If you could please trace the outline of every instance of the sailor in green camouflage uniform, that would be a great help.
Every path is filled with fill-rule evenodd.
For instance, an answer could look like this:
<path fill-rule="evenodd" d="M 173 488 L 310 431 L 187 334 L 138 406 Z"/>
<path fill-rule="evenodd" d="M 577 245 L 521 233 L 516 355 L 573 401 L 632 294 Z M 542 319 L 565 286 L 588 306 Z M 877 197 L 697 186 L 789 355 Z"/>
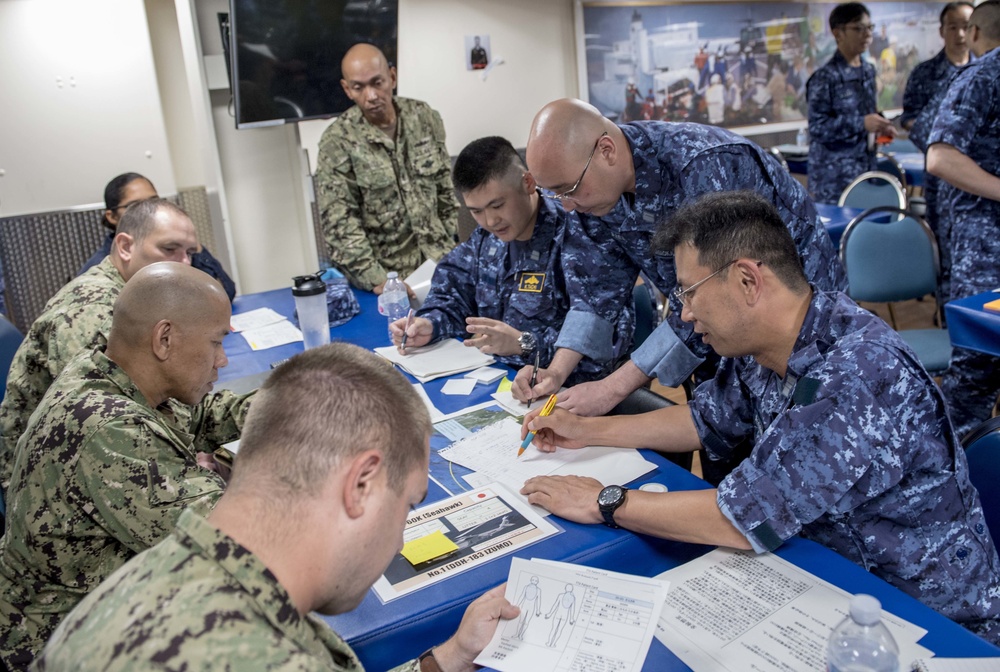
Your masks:
<path fill-rule="evenodd" d="M 174 261 L 190 264 L 190 255 L 199 248 L 196 233 L 190 218 L 179 208 L 168 201 L 154 199 L 130 207 L 122 217 L 111 253 L 99 264 L 68 283 L 48 302 L 40 316 L 36 319 L 16 353 L 7 379 L 6 392 L 0 408 L 0 484 L 6 492 L 13 467 L 15 447 L 37 405 L 54 379 L 78 353 L 105 344 L 111 323 L 112 307 L 126 281 L 140 269 L 156 261 Z"/>
<path fill-rule="evenodd" d="M 222 286 L 204 272 L 177 263 L 158 263 L 141 270 L 121 290 L 107 344 L 77 355 L 50 386 L 18 444 L 8 499 L 8 528 L 0 543 L 0 623 L 0 660 L 11 670 L 25 669 L 63 617 L 87 594 L 130 558 L 171 534 L 181 512 L 187 507 L 206 514 L 221 495 L 226 483 L 197 452 L 237 438 L 251 398 L 224 391 L 205 399 L 226 360 L 221 341 L 229 329 L 230 305 Z M 191 405 L 178 419 L 167 401 Z"/>
<path fill-rule="evenodd" d="M 320 141 L 315 183 L 322 226 L 330 259 L 357 288 L 379 292 L 390 270 L 405 278 L 427 259 L 438 260 L 456 245 L 458 209 L 450 176 L 450 160 L 445 144 L 445 131 L 440 115 L 424 102 L 392 96 L 396 83 L 395 69 L 389 66 L 381 51 L 369 44 L 354 45 L 343 58 L 341 83 L 345 92 L 356 104 L 326 128 Z"/>
<path fill-rule="evenodd" d="M 371 353 L 343 342 L 307 350 L 276 369 L 260 390 L 249 413 L 229 487 L 207 520 L 190 510 L 183 513 L 172 536 L 129 562 L 80 603 L 58 628 L 35 665 L 36 670 L 306 670 L 361 671 L 362 665 L 349 646 L 312 612 L 342 614 L 357 606 L 400 548 L 406 517 L 427 492 L 429 416 L 421 401 L 400 374 Z M 490 639 L 500 619 L 515 618 L 520 611 L 504 599 L 501 585 L 472 603 L 453 638 L 406 663 L 424 646 L 400 638 L 393 652 L 403 671 L 474 670 L 473 660 Z"/>

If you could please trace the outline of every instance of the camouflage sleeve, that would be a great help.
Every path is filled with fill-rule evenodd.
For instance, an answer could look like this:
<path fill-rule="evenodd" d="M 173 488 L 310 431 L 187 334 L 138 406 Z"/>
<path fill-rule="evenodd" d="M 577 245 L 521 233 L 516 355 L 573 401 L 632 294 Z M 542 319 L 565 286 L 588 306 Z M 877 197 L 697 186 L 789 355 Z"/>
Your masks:
<path fill-rule="evenodd" d="M 457 236 L 458 228 L 458 215 L 459 207 L 451 177 L 451 159 L 446 146 L 446 135 L 442 119 L 437 111 L 431 110 L 432 116 L 431 123 L 433 136 L 438 145 L 441 169 L 436 178 L 437 188 L 437 216 L 448 233 L 453 236 Z M 446 249 L 451 248 L 450 243 Z M 451 241 L 445 241 L 446 245 Z"/>
<path fill-rule="evenodd" d="M 903 111 L 898 120 L 900 124 L 904 126 L 908 123 L 916 120 L 923 109 L 928 105 L 930 88 L 926 80 L 931 74 L 928 69 L 928 62 L 925 61 L 914 68 L 907 81 L 903 97 Z"/>
<path fill-rule="evenodd" d="M 317 199 L 324 236 L 332 263 L 338 267 L 356 287 L 368 291 L 384 281 L 387 274 L 367 237 L 363 224 L 362 206 L 363 198 L 355 173 L 355 168 L 348 148 L 337 138 L 322 144 L 319 151 L 316 178 Z"/>
<path fill-rule="evenodd" d="M 482 237 L 477 231 L 471 237 L 442 258 L 435 269 L 429 293 L 417 315 L 431 321 L 434 326 L 434 340 L 467 336 L 465 321 L 466 317 L 480 315 L 476 299 L 479 258 L 479 247 Z"/>
<path fill-rule="evenodd" d="M 985 118 L 990 114 L 989 102 L 992 97 L 986 78 L 971 76 L 976 70 L 969 68 L 960 72 L 951 83 L 940 105 L 927 142 L 928 147 L 939 142 L 951 145 L 964 154 L 969 155 L 972 145 L 981 140 L 982 131 L 989 124 L 995 124 L 997 120 Z"/>
<path fill-rule="evenodd" d="M 807 83 L 808 127 L 811 139 L 826 145 L 832 145 L 864 134 L 864 116 L 860 110 L 847 111 L 836 109 L 835 100 L 842 94 L 837 90 L 836 83 L 825 70 L 817 70 Z"/>
<path fill-rule="evenodd" d="M 197 464 L 193 456 L 180 450 L 164 428 L 146 419 L 125 417 L 110 420 L 93 433 L 82 448 L 76 468 L 79 491 L 70 494 L 78 498 L 80 507 L 121 543 L 137 553 L 158 543 L 171 533 L 182 511 L 190 507 L 201 515 L 207 515 L 221 496 L 225 485 L 221 477 Z"/>
<path fill-rule="evenodd" d="M 191 409 L 191 418 L 190 431 L 195 436 L 193 446 L 197 452 L 212 452 L 222 444 L 239 438 L 245 418 L 256 391 L 238 395 L 229 390 L 222 390 L 207 396 L 200 404 Z"/>

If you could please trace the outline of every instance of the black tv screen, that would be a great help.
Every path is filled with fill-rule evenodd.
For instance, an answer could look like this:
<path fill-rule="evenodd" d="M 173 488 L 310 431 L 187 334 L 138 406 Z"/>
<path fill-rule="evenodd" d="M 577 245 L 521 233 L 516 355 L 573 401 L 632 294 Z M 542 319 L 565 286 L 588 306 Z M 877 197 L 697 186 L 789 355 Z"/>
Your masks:
<path fill-rule="evenodd" d="M 398 0 L 230 0 L 230 53 L 236 125 L 240 129 L 267 126 L 338 115 L 353 105 L 340 86 L 340 63 L 348 48 L 359 42 L 369 42 L 380 48 L 392 65 L 396 60 L 398 20 Z"/>

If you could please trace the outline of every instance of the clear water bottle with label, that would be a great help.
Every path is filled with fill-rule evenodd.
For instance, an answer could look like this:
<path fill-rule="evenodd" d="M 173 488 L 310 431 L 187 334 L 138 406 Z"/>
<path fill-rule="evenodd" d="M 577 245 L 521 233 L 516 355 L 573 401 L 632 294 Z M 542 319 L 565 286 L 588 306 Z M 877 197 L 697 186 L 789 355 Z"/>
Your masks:
<path fill-rule="evenodd" d="M 409 298 L 405 285 L 396 272 L 389 272 L 381 294 L 378 300 L 379 313 L 387 317 L 390 325 L 398 319 L 406 317 L 410 308 Z M 389 334 L 390 343 L 392 339 L 390 330 Z"/>
<path fill-rule="evenodd" d="M 827 668 L 829 672 L 899 672 L 899 649 L 892 635 L 881 620 L 881 603 L 870 595 L 860 594 L 852 597 L 848 617 L 835 627 L 829 639 L 827 653 Z"/>
<path fill-rule="evenodd" d="M 799 147 L 807 147 L 809 144 L 809 135 L 808 131 L 806 127 L 803 127 L 798 130 L 796 137 L 796 145 Z"/>

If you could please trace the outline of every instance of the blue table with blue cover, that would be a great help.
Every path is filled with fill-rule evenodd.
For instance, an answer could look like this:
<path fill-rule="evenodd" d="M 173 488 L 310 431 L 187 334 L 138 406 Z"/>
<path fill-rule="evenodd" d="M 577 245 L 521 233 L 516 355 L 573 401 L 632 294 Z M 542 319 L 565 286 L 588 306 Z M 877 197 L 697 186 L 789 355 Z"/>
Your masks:
<path fill-rule="evenodd" d="M 973 350 L 1000 357 L 1000 313 L 989 311 L 983 308 L 984 304 L 1000 298 L 1000 292 L 986 292 L 949 302 L 944 306 L 947 325 L 951 342 L 954 347 Z"/>
<path fill-rule="evenodd" d="M 355 611 L 325 619 L 353 647 L 368 670 L 384 670 L 414 657 L 450 636 L 457 627 L 467 605 L 480 594 L 506 580 L 512 556 L 505 556 L 384 604 L 371 590 Z M 887 610 L 929 630 L 920 643 L 942 656 L 1000 656 L 1000 650 L 846 559 L 814 542 L 796 538 L 785 543 L 776 553 L 797 566 L 852 593 L 864 592 L 876 596 Z M 552 517 L 563 531 L 514 554 L 524 557 L 556 560 L 651 577 L 709 552 L 713 547 L 659 539 L 601 525 L 582 525 Z M 302 351 L 301 342 L 254 353 L 239 334 L 230 334 L 224 343 L 230 364 L 219 373 L 222 383 L 249 376 L 260 378 L 274 363 Z M 365 292 L 355 292 L 362 312 L 345 325 L 331 329 L 331 337 L 371 348 L 388 344 L 387 320 L 377 312 L 375 295 Z M 633 488 L 647 482 L 663 483 L 670 490 L 692 490 L 710 487 L 705 482 L 650 450 L 643 450 L 644 457 L 656 465 L 656 469 L 628 486 Z M 478 385 L 470 397 L 442 395 L 441 389 L 447 377 L 424 385 L 429 397 L 442 412 L 449 413 L 487 400 L 495 385 Z M 234 302 L 235 314 L 266 306 L 290 318 L 295 309 L 289 288 L 239 297 Z M 690 669 L 654 637 L 643 671 L 685 670 Z M 426 503 L 442 499 L 449 495 L 431 481 Z"/>

